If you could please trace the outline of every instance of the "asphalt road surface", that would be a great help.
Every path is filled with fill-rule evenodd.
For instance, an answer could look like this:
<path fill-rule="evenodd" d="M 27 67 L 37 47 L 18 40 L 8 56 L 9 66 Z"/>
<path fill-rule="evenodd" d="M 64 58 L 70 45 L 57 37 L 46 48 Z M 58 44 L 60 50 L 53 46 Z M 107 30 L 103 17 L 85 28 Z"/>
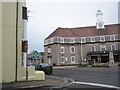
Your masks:
<path fill-rule="evenodd" d="M 105 88 L 117 88 L 119 87 L 118 80 L 119 82 L 118 71 L 119 71 L 118 67 L 103 67 L 105 68 L 99 67 L 64 67 L 66 68 L 62 67 L 60 68 L 56 68 L 53 70 L 53 74 L 51 75 L 59 77 L 70 78 L 74 80 L 75 82 L 71 84 L 66 86 L 66 88 L 102 88 L 100 87 Z"/>
<path fill-rule="evenodd" d="M 96 67 L 55 67 L 53 71 L 52 77 L 53 76 L 65 78 L 69 78 L 74 80 L 75 81 L 70 84 L 63 86 L 49 87 L 51 86 L 46 87 L 46 86 L 42 87 L 30 88 L 33 90 L 120 90 L 120 89 L 117 89 L 120 87 L 119 80 L 120 82 L 119 77 L 119 73 L 120 75 L 118 67 L 104 67 L 106 68 L 98 67 L 100 68 Z M 29 88 L 28 90 L 30 90 Z"/>

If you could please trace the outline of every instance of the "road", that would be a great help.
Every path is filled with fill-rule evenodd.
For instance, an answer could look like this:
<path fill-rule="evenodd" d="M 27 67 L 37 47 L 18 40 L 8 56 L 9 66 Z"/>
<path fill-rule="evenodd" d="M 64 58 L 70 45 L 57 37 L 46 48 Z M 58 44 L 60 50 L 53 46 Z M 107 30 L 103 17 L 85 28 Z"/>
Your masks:
<path fill-rule="evenodd" d="M 120 90 L 120 89 L 118 89 L 119 85 L 118 86 L 119 81 L 118 83 L 119 77 L 118 72 L 120 69 L 118 71 L 118 67 L 104 67 L 106 68 L 98 67 L 54 67 L 53 74 L 49 76 L 61 77 L 64 78 L 69 78 L 74 80 L 75 81 L 67 85 L 60 86 L 50 87 L 52 86 L 47 86 L 32 88 L 32 90 L 90 90 L 88 89 L 94 90 Z"/>
<path fill-rule="evenodd" d="M 114 88 L 118 87 L 118 67 L 104 67 L 106 68 L 98 67 L 63 67 L 59 68 L 54 68 L 53 73 L 52 75 L 54 76 L 68 78 L 74 79 L 75 82 L 70 85 L 67 86 L 67 88 L 99 88 L 103 87 L 108 88 Z"/>

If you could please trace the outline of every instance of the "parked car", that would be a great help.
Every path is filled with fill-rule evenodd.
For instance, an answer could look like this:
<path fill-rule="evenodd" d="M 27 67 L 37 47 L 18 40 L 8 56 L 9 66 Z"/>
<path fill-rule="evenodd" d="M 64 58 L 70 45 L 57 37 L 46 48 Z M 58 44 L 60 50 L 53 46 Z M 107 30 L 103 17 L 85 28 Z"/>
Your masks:
<path fill-rule="evenodd" d="M 53 68 L 53 66 L 46 63 L 42 63 L 40 64 L 35 66 L 35 69 L 38 70 L 44 71 L 45 74 L 52 74 Z"/>

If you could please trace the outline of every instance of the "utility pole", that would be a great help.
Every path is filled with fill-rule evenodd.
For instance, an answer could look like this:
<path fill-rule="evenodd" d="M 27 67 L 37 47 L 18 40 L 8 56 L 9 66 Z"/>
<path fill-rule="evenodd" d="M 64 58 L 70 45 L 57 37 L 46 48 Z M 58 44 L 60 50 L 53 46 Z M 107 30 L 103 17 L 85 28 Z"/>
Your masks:
<path fill-rule="evenodd" d="M 60 59 L 59 55 L 60 49 L 59 43 L 60 45 L 60 38 L 59 41 L 57 37 L 58 43 L 58 53 L 57 51 L 58 55 L 58 66 L 60 65 L 60 60 L 59 59 Z"/>
<path fill-rule="evenodd" d="M 82 38 L 81 40 L 81 64 L 84 64 L 82 63 L 83 61 L 83 49 L 82 42 Z"/>
<path fill-rule="evenodd" d="M 22 15 L 23 23 L 22 27 L 23 25 L 22 32 L 22 47 L 23 61 L 23 66 L 26 67 L 26 80 L 28 80 L 28 62 L 27 58 L 28 52 L 28 46 L 27 33 L 27 22 L 28 18 L 27 13 L 26 0 L 23 0 L 22 3 Z"/>

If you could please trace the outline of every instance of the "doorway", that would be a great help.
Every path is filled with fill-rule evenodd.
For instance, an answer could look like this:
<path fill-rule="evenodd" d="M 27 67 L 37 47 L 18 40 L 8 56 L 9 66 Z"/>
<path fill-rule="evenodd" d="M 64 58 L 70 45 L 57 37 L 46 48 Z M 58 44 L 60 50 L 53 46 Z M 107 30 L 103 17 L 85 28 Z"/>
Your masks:
<path fill-rule="evenodd" d="M 95 62 L 98 62 L 98 56 L 91 56 L 91 60 L 95 60 Z"/>
<path fill-rule="evenodd" d="M 101 56 L 101 63 L 105 63 L 109 62 L 109 56 Z"/>

